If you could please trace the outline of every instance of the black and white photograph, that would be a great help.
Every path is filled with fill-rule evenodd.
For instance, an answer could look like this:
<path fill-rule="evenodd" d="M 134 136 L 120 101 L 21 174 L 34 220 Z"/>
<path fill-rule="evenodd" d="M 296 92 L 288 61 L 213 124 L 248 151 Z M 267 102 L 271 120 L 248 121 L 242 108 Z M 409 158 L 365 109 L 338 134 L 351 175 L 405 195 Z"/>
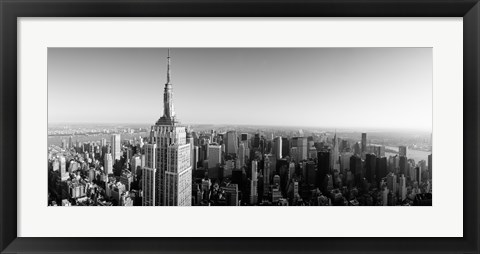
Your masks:
<path fill-rule="evenodd" d="M 48 206 L 432 206 L 432 168 L 433 64 L 432 47 L 286 48 L 51 48 L 47 50 L 48 98 Z"/>

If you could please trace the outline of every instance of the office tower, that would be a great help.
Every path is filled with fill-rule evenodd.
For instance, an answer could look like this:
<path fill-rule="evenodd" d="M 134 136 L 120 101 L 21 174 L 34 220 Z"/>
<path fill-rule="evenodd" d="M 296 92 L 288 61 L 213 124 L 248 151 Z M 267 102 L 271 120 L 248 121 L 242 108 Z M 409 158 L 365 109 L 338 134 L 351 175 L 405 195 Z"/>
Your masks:
<path fill-rule="evenodd" d="M 69 136 L 69 139 L 68 148 L 71 149 L 74 147 L 73 142 L 73 137 L 71 136 Z"/>
<path fill-rule="evenodd" d="M 270 154 L 266 155 L 265 155 L 264 161 L 263 172 L 263 179 L 264 189 L 265 187 L 270 185 L 270 181 L 272 177 L 273 170 L 275 169 L 276 160 L 274 155 Z"/>
<path fill-rule="evenodd" d="M 361 150 L 361 146 L 359 142 L 356 142 L 353 147 L 353 150 L 354 154 L 361 157 L 362 152 Z"/>
<path fill-rule="evenodd" d="M 387 176 L 387 159 L 386 157 L 382 157 L 380 158 L 376 158 L 375 176 L 377 184 L 381 179 Z"/>
<path fill-rule="evenodd" d="M 326 190 L 325 179 L 327 175 L 330 171 L 329 164 L 330 166 L 330 151 L 326 150 L 321 150 L 323 151 L 318 152 L 317 159 L 318 157 L 317 170 L 317 185 L 320 186 L 320 190 L 323 192 L 327 191 Z"/>
<path fill-rule="evenodd" d="M 226 202 L 227 206 L 238 206 L 239 204 L 239 199 L 238 195 L 239 193 L 237 184 L 229 184 L 226 186 L 221 188 L 225 191 L 226 198 Z"/>
<path fill-rule="evenodd" d="M 112 152 L 111 150 L 113 162 L 117 161 L 115 160 L 120 160 L 121 154 L 120 134 L 113 134 L 111 138 L 111 142 Z"/>
<path fill-rule="evenodd" d="M 220 145 L 214 144 L 212 144 L 208 146 L 208 167 L 211 168 L 216 168 L 221 162 L 222 150 L 221 152 L 222 147 Z"/>
<path fill-rule="evenodd" d="M 290 143 L 288 139 L 289 138 L 283 137 L 282 138 L 282 155 L 281 157 L 283 158 L 290 155 L 289 153 L 290 151 Z"/>
<path fill-rule="evenodd" d="M 338 171 L 340 170 L 339 157 L 339 149 L 338 140 L 335 131 L 335 134 L 333 140 L 333 148 L 331 152 L 330 168 L 331 168 Z"/>
<path fill-rule="evenodd" d="M 226 154 L 237 154 L 238 144 L 238 139 L 236 131 L 228 131 L 226 134 L 225 144 Z"/>
<path fill-rule="evenodd" d="M 349 152 L 344 152 L 346 153 L 342 153 L 340 157 L 340 173 L 341 171 L 344 175 L 350 168 L 350 159 L 352 155 L 353 157 L 353 153 Z"/>
<path fill-rule="evenodd" d="M 306 172 L 304 177 L 305 179 L 305 183 L 310 187 L 316 187 L 317 185 L 316 181 L 317 181 L 316 177 L 317 171 L 317 165 L 312 161 L 308 161 L 305 166 L 306 168 Z"/>
<path fill-rule="evenodd" d="M 257 203 L 258 193 L 257 194 L 258 176 L 258 170 L 257 172 L 258 163 L 255 159 L 254 161 L 253 159 L 251 169 L 252 174 L 250 182 L 250 204 L 252 205 Z"/>
<path fill-rule="evenodd" d="M 399 146 L 399 156 L 407 157 L 407 146 Z"/>
<path fill-rule="evenodd" d="M 389 190 L 388 188 L 384 188 L 382 192 L 382 202 L 383 206 L 387 206 L 388 204 L 388 200 Z"/>
<path fill-rule="evenodd" d="M 299 150 L 298 151 L 298 161 L 302 161 L 307 159 L 307 152 L 308 154 L 307 145 L 307 138 L 303 137 L 299 137 L 297 140 L 297 146 Z"/>
<path fill-rule="evenodd" d="M 350 146 L 350 144 L 348 140 L 341 140 L 340 151 L 341 152 L 349 152 L 351 151 Z"/>
<path fill-rule="evenodd" d="M 384 157 L 385 155 L 385 146 L 377 145 L 373 145 L 371 146 L 372 150 L 372 154 L 373 153 L 378 157 Z"/>
<path fill-rule="evenodd" d="M 67 149 L 68 148 L 67 141 L 64 139 L 62 139 L 62 144 L 61 148 L 63 149 Z"/>
<path fill-rule="evenodd" d="M 60 156 L 59 161 L 60 166 L 61 180 L 64 181 L 68 180 L 69 176 L 69 175 L 66 168 L 66 158 L 64 156 Z"/>
<path fill-rule="evenodd" d="M 141 169 L 141 156 L 139 155 L 135 155 L 134 157 L 133 155 L 130 166 L 130 170 L 135 176 L 137 173 L 137 171 L 140 167 Z"/>
<path fill-rule="evenodd" d="M 388 161 L 388 168 L 389 172 L 392 172 L 398 174 L 399 172 L 399 156 L 397 155 L 393 156 L 389 156 Z"/>
<path fill-rule="evenodd" d="M 198 166 L 199 157 L 200 153 L 199 152 L 199 148 L 198 146 L 194 146 L 193 153 L 193 170 L 196 170 Z"/>
<path fill-rule="evenodd" d="M 104 162 L 104 166 L 105 174 L 108 175 L 113 173 L 113 159 L 112 154 L 108 153 L 105 155 Z"/>
<path fill-rule="evenodd" d="M 353 174 L 356 182 L 359 183 L 359 180 L 365 177 L 364 176 L 362 165 L 362 161 L 361 158 L 357 155 L 355 155 L 350 157 L 350 170 Z"/>
<path fill-rule="evenodd" d="M 366 177 L 367 181 L 370 183 L 374 183 L 375 179 L 376 158 L 375 154 L 366 154 L 365 157 L 366 157 L 365 161 Z"/>
<path fill-rule="evenodd" d="M 239 151 L 238 149 L 239 157 L 238 155 L 239 162 L 237 166 L 237 169 L 241 169 L 244 165 L 245 167 L 246 152 L 245 143 L 243 142 L 241 142 L 239 146 Z"/>
<path fill-rule="evenodd" d="M 190 145 L 190 160 L 191 168 L 194 169 L 195 169 L 195 165 L 194 160 L 195 160 L 194 149 L 194 139 L 189 131 L 188 133 L 187 131 L 186 143 Z"/>
<path fill-rule="evenodd" d="M 145 166 L 142 171 L 142 192 L 143 196 L 142 201 L 142 206 L 155 206 L 155 196 L 156 194 L 155 187 L 156 179 L 155 181 L 156 173 L 156 168 L 147 167 Z"/>
<path fill-rule="evenodd" d="M 366 133 L 362 133 L 361 136 L 361 151 L 362 159 L 364 159 L 367 152 L 367 135 Z"/>
<path fill-rule="evenodd" d="M 295 170 L 296 166 L 294 162 L 290 162 L 292 163 L 289 163 L 288 174 L 288 180 L 292 179 L 295 174 Z"/>
<path fill-rule="evenodd" d="M 404 201 L 406 198 L 407 193 L 406 184 L 406 179 L 404 175 L 401 175 L 399 179 L 399 187 L 398 185 L 399 191 L 399 196 L 401 199 L 401 201 Z"/>
<path fill-rule="evenodd" d="M 421 181 L 421 172 L 422 172 L 420 167 L 416 166 L 418 167 L 414 167 L 414 175 L 413 180 L 418 182 L 420 185 Z"/>
<path fill-rule="evenodd" d="M 132 182 L 133 182 L 133 176 L 131 172 L 127 171 L 123 171 L 121 176 L 120 177 L 120 181 L 124 186 L 125 184 L 125 189 L 126 191 L 130 191 Z"/>
<path fill-rule="evenodd" d="M 276 137 L 274 140 L 273 150 L 273 154 L 274 154 L 276 159 L 281 159 L 282 157 L 282 137 Z"/>
<path fill-rule="evenodd" d="M 223 175 L 221 175 L 225 178 L 227 178 L 231 179 L 233 170 L 235 169 L 235 160 L 232 159 L 230 160 L 225 161 L 225 165 L 223 167 Z"/>
<path fill-rule="evenodd" d="M 407 175 L 408 173 L 408 171 L 407 166 L 408 168 L 407 161 L 407 157 L 403 156 L 400 156 L 399 161 L 399 173 L 403 175 Z"/>
<path fill-rule="evenodd" d="M 175 144 L 168 147 L 167 152 L 168 156 L 167 161 L 167 169 L 165 172 L 165 206 L 191 206 L 191 201 L 192 175 L 190 161 L 190 144 Z"/>
<path fill-rule="evenodd" d="M 395 194 L 398 192 L 397 187 L 397 178 L 395 174 L 393 173 L 389 173 L 387 176 L 387 186 L 390 191 Z"/>
<path fill-rule="evenodd" d="M 191 182 L 190 149 L 190 145 L 186 143 L 186 128 L 179 123 L 175 114 L 173 102 L 173 92 L 171 80 L 170 57 L 170 51 L 168 51 L 167 62 L 167 81 L 164 87 L 163 102 L 163 114 L 151 128 L 149 144 L 156 144 L 155 163 L 156 170 L 155 175 L 155 206 L 170 205 L 190 205 L 192 199 L 187 197 L 191 195 L 191 184 L 185 187 L 187 177 Z M 166 179 L 168 173 L 168 183 Z"/>
<path fill-rule="evenodd" d="M 144 167 L 151 168 L 156 168 L 157 166 L 157 156 L 156 154 L 158 150 L 156 144 L 145 144 L 144 148 L 145 154 L 145 162 Z"/>
<path fill-rule="evenodd" d="M 253 142 L 253 148 L 259 148 L 260 146 L 260 135 L 261 134 L 257 133 L 254 135 Z"/>

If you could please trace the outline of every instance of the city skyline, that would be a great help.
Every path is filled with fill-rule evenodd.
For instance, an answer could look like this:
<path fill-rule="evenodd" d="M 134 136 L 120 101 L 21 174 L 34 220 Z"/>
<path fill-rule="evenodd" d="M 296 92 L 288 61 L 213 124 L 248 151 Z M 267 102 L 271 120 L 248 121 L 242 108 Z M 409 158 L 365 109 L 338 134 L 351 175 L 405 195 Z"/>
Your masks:
<path fill-rule="evenodd" d="M 196 49 L 172 48 L 173 64 L 172 81 L 175 92 L 176 110 L 183 124 L 244 125 L 263 126 L 308 127 L 368 130 L 410 130 L 431 132 L 432 120 L 431 48 L 297 48 L 279 49 L 249 48 L 232 49 L 206 48 Z M 49 48 L 49 78 L 49 123 L 64 123 L 79 124 L 92 123 L 101 124 L 118 123 L 147 124 L 158 117 L 162 109 L 162 85 L 165 81 L 166 64 L 162 59 L 166 54 L 166 49 L 111 49 Z M 398 97 L 406 103 L 390 103 Z M 306 117 L 290 119 L 299 112 Z M 349 81 L 362 78 L 368 81 Z M 133 108 L 143 105 L 141 111 Z M 368 82 L 372 84 L 350 85 Z M 299 88 L 298 101 L 295 92 Z M 211 113 L 199 114 L 198 111 Z"/>
<path fill-rule="evenodd" d="M 239 127 L 214 128 L 197 131 L 181 123 L 176 110 L 175 87 L 172 82 L 172 58 L 169 48 L 166 55 L 166 81 L 163 86 L 162 112 L 150 129 L 115 126 L 103 128 L 74 128 L 66 126 L 48 132 L 48 136 L 63 138 L 60 144 L 49 144 L 48 149 L 48 206 L 274 206 L 432 206 L 432 172 L 431 135 L 396 135 L 391 133 L 377 134 L 376 138 L 369 140 L 367 132 L 362 132 L 360 142 L 357 136 L 337 136 L 337 130 L 333 133 L 287 129 L 281 128 L 251 129 Z M 142 104 L 106 103 L 106 98 L 122 99 L 114 92 L 122 89 L 117 87 L 105 95 L 100 93 L 102 105 L 91 110 L 85 109 L 89 102 L 81 104 L 86 111 L 68 113 L 75 117 L 85 112 L 91 117 L 105 108 L 104 116 L 108 118 L 121 105 L 131 106 L 130 110 L 121 111 L 122 114 L 136 115 L 149 107 Z M 294 95 L 292 100 L 280 101 L 292 107 L 296 115 L 306 112 L 295 107 L 298 101 Z M 191 108 L 189 112 L 204 115 L 223 116 L 215 110 L 207 111 Z M 91 101 L 98 92 L 86 89 L 93 96 L 85 96 Z M 330 105 L 334 110 L 343 104 L 334 103 Z M 404 113 L 405 109 L 402 98 L 398 101 Z M 223 109 L 231 105 L 216 105 L 218 110 Z M 298 123 L 299 119 L 281 118 Z M 360 112 L 361 118 L 365 119 L 368 114 Z M 345 115 L 339 115 L 334 119 L 340 119 Z M 316 118 L 307 114 L 308 119 Z M 236 110 L 231 113 L 238 116 Z M 367 97 L 362 97 L 361 104 Z"/>

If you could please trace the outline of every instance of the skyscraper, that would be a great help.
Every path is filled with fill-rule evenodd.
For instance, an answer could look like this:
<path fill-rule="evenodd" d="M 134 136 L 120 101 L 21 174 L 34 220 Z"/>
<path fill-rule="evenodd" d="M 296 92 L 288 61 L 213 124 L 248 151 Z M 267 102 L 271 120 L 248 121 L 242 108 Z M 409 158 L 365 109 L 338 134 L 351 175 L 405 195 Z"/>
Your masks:
<path fill-rule="evenodd" d="M 239 150 L 238 163 L 237 168 L 240 169 L 245 165 L 246 153 L 245 143 L 242 141 L 239 146 Z"/>
<path fill-rule="evenodd" d="M 221 149 L 223 148 L 219 145 L 215 144 L 210 144 L 208 147 L 208 167 L 210 168 L 214 168 L 218 166 L 221 162 L 221 157 L 222 153 Z"/>
<path fill-rule="evenodd" d="M 111 142 L 112 152 L 111 150 L 113 162 L 115 162 L 115 160 L 120 160 L 121 154 L 120 134 L 113 134 L 111 138 Z"/>
<path fill-rule="evenodd" d="M 336 136 L 336 131 L 333 140 L 333 148 L 330 155 L 331 155 L 330 167 L 334 170 L 340 170 L 339 157 L 339 147 L 338 140 Z"/>
<path fill-rule="evenodd" d="M 175 115 L 173 100 L 173 92 L 171 80 L 170 65 L 170 51 L 168 51 L 167 62 L 167 81 L 164 87 L 163 104 L 163 116 L 151 127 L 150 136 L 150 144 L 156 144 L 155 163 L 156 170 L 155 174 L 155 205 L 191 205 L 191 184 L 186 187 L 186 177 L 191 181 L 192 168 L 190 164 L 190 144 L 186 144 L 186 130 L 185 126 L 181 126 Z M 168 174 L 168 181 L 166 176 Z"/>
<path fill-rule="evenodd" d="M 112 174 L 113 172 L 113 161 L 112 154 L 108 153 L 105 155 L 104 168 L 105 174 Z"/>
<path fill-rule="evenodd" d="M 258 164 L 256 160 L 253 160 L 251 169 L 252 171 L 252 176 L 250 182 L 250 204 L 255 204 L 257 203 L 258 193 L 257 195 L 258 175 L 257 168 Z"/>
<path fill-rule="evenodd" d="M 282 137 L 278 136 L 280 137 L 275 137 L 274 142 L 274 146 L 273 153 L 275 156 L 277 160 L 282 158 Z"/>
<path fill-rule="evenodd" d="M 155 201 L 156 189 L 155 191 L 156 177 L 156 153 L 157 149 L 156 144 L 144 144 L 145 152 L 145 165 L 142 170 L 142 191 L 143 193 L 142 206 L 155 206 Z"/>
<path fill-rule="evenodd" d="M 367 141 L 367 133 L 362 133 L 361 138 L 361 148 L 362 156 L 363 160 L 365 158 L 365 154 L 367 153 L 366 149 Z"/>
<path fill-rule="evenodd" d="M 366 172 L 366 179 L 367 179 L 369 183 L 373 183 L 375 180 L 375 174 L 376 162 L 376 158 L 375 154 L 366 154 L 365 164 Z"/>
<path fill-rule="evenodd" d="M 399 146 L 399 155 L 402 156 L 407 157 L 407 146 Z"/>
<path fill-rule="evenodd" d="M 226 154 L 237 154 L 238 144 L 238 139 L 236 131 L 228 131 L 226 134 L 225 144 L 226 148 Z"/>

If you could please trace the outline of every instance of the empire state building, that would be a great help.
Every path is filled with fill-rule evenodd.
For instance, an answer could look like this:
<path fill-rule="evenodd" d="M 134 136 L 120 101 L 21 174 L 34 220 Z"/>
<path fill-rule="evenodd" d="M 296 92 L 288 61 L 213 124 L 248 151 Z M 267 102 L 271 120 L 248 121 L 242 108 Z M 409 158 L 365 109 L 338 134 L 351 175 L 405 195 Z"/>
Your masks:
<path fill-rule="evenodd" d="M 145 158 L 146 162 L 143 170 L 142 181 L 143 200 L 142 202 L 144 206 L 191 206 L 192 184 L 192 169 L 190 160 L 191 144 L 187 144 L 187 135 L 185 126 L 181 126 L 175 114 L 173 102 L 173 92 L 171 80 L 171 75 L 170 50 L 168 50 L 167 63 L 167 81 L 164 87 L 163 104 L 163 114 L 151 128 L 149 144 L 145 145 Z"/>

